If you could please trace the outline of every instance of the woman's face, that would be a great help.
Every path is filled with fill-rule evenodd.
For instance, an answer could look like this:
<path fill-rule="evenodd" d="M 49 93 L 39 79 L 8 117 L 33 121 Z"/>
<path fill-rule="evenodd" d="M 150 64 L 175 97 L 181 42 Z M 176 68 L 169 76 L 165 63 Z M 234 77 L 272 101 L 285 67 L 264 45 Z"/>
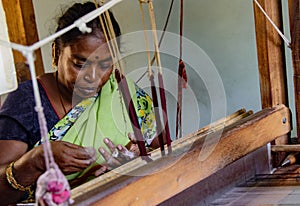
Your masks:
<path fill-rule="evenodd" d="M 84 98 L 90 97 L 96 94 L 108 80 L 113 70 L 112 66 L 113 62 L 107 44 L 104 40 L 103 35 L 100 36 L 103 37 L 89 35 L 83 37 L 71 44 L 63 48 L 60 52 L 58 62 L 58 76 L 61 83 L 71 92 L 75 95 Z"/>

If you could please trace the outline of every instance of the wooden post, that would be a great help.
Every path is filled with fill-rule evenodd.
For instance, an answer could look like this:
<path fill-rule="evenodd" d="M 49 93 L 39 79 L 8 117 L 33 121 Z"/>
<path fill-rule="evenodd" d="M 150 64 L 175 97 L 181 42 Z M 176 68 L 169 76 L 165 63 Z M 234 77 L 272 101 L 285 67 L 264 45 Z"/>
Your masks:
<path fill-rule="evenodd" d="M 290 23 L 291 40 L 292 57 L 293 61 L 294 77 L 294 87 L 295 103 L 296 121 L 297 131 L 298 143 L 300 139 L 300 9 L 299 5 L 300 0 L 289 0 Z"/>
<path fill-rule="evenodd" d="M 257 54 L 258 60 L 258 66 L 260 78 L 260 86 L 262 109 L 275 106 L 279 104 L 284 104 L 288 106 L 287 86 L 284 47 L 284 43 L 280 36 L 255 3 L 254 4 L 255 27 L 256 33 Z M 279 29 L 282 29 L 282 11 L 281 0 L 258 0 L 260 4 Z M 278 166 L 286 154 L 275 153 L 272 157 L 274 166 Z M 271 144 L 279 145 L 288 143 L 288 135 L 285 135 L 277 139 Z"/>
<path fill-rule="evenodd" d="M 4 8 L 5 13 L 8 30 L 9 37 L 10 41 L 16 43 L 24 45 L 31 45 L 39 40 L 36 25 L 35 19 L 34 8 L 31 0 L 2 0 L 3 10 Z M 36 59 L 35 64 L 36 70 L 36 74 L 39 75 L 44 73 L 42 58 L 40 49 L 35 52 Z M 13 50 L 14 62 L 16 63 L 21 62 L 25 62 L 26 60 L 25 58 L 20 52 Z"/>

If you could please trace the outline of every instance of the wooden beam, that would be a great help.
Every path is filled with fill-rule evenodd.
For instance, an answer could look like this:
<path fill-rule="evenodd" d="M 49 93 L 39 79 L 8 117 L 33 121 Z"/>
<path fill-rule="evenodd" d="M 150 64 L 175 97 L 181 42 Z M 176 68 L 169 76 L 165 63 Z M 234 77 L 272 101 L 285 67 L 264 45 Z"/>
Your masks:
<path fill-rule="evenodd" d="M 266 18 L 260 9 L 259 9 L 254 2 L 254 11 L 257 49 L 258 65 L 260 80 L 260 86 L 261 92 L 262 108 L 272 107 L 279 104 L 283 104 L 287 105 L 287 93 L 286 78 L 285 63 L 284 46 L 284 42 L 270 23 Z M 259 2 L 266 12 L 278 27 L 278 28 L 282 29 L 283 24 L 282 23 L 281 0 L 259 0 Z"/>
<path fill-rule="evenodd" d="M 288 100 L 287 83 L 284 48 L 284 42 L 280 36 L 257 5 L 254 2 L 254 11 L 255 23 L 256 39 L 257 51 L 258 65 L 260 80 L 261 102 L 263 108 L 273 107 L 279 104 L 284 104 L 288 107 Z M 258 0 L 259 3 L 264 9 L 268 15 L 281 31 L 283 27 L 281 0 Z M 272 156 L 273 164 L 276 168 L 285 157 L 286 153 L 277 153 Z M 284 135 L 283 137 L 277 138 L 275 142 L 271 143 L 277 145 L 288 144 L 288 135 Z"/>
<path fill-rule="evenodd" d="M 290 113 L 288 108 L 283 105 L 280 105 L 273 108 L 266 109 L 242 119 L 231 125 L 213 132 L 186 138 L 182 138 L 173 142 L 173 152 L 170 156 L 160 157 L 160 151 L 155 151 L 150 155 L 154 162 L 146 163 L 138 158 L 114 170 L 84 184 L 72 190 L 72 197 L 75 201 L 74 205 L 116 205 L 122 203 L 122 205 L 156 205 L 177 194 L 200 181 L 219 171 L 235 161 L 274 140 L 276 137 L 284 135 L 290 131 Z M 204 156 L 200 156 L 200 152 L 204 152 Z"/>
<path fill-rule="evenodd" d="M 263 147 L 255 151 L 236 161 L 192 186 L 176 195 L 172 197 L 160 204 L 160 206 L 181 205 L 212 205 L 211 203 L 218 198 L 222 196 L 233 189 L 238 185 L 244 184 L 250 180 L 262 174 L 269 174 L 271 170 L 268 155 L 268 146 L 263 146 Z"/>
<path fill-rule="evenodd" d="M 300 144 L 294 144 L 292 145 L 272 145 L 271 147 L 271 151 L 276 152 L 300 152 Z"/>
<path fill-rule="evenodd" d="M 9 37 L 10 41 L 16 43 L 24 45 L 31 45 L 39 40 L 36 25 L 35 19 L 34 8 L 31 0 L 2 0 L 2 3 L 5 13 L 8 30 Z M 37 75 L 43 74 L 44 72 L 41 53 L 40 49 L 35 52 L 36 61 L 35 62 L 36 71 Z M 23 55 L 19 52 L 13 49 L 14 62 L 17 63 L 21 62 L 25 62 L 26 60 Z"/>
<path fill-rule="evenodd" d="M 289 0 L 290 22 L 291 39 L 292 57 L 293 61 L 294 81 L 294 88 L 296 120 L 297 132 L 298 142 L 300 142 L 300 10 L 299 3 L 300 5 L 300 0 Z"/>
<path fill-rule="evenodd" d="M 229 115 L 214 122 L 202 128 L 195 132 L 189 134 L 185 137 L 187 138 L 199 135 L 202 135 L 207 133 L 211 131 L 212 130 L 217 131 L 215 130 L 221 129 L 242 119 L 252 114 L 253 114 L 253 110 L 247 111 L 243 108 Z"/>

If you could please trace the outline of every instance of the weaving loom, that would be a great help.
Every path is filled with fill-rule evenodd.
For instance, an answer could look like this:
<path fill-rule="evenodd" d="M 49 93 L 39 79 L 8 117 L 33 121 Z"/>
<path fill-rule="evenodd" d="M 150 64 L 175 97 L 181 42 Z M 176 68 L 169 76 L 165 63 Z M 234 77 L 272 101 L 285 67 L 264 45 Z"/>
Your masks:
<path fill-rule="evenodd" d="M 261 79 L 262 103 L 263 107 L 261 111 L 255 113 L 241 109 L 190 134 L 181 137 L 181 125 L 176 128 L 177 139 L 151 152 L 149 156 L 153 161 L 149 162 L 140 157 L 70 191 L 75 205 L 116 205 L 121 203 L 125 205 L 167 205 L 191 203 L 221 205 L 230 204 L 230 194 L 225 192 L 238 185 L 260 185 L 267 187 L 273 184 L 262 180 L 270 178 L 266 173 L 271 171 L 282 161 L 284 153 L 273 153 L 272 163 L 270 163 L 270 144 L 283 144 L 291 130 L 291 121 L 290 110 L 285 101 L 284 94 L 276 91 L 284 91 L 286 86 L 282 82 L 282 67 L 274 68 L 265 67 L 267 60 L 259 58 L 260 71 L 268 71 L 266 76 Z M 255 11 L 257 34 L 258 55 L 265 53 L 270 56 L 283 52 L 275 43 L 268 47 L 264 47 L 267 36 L 274 29 L 269 27 L 265 17 L 255 5 Z M 297 30 L 293 32 L 291 46 L 293 53 L 295 71 L 299 70 L 299 9 L 299 0 L 290 0 L 292 23 Z M 279 3 L 260 0 L 261 5 L 270 5 L 280 8 Z M 160 67 L 159 48 L 155 49 L 157 66 Z M 272 32 L 273 37 L 282 44 L 282 40 L 276 32 Z M 23 51 L 24 47 L 13 44 L 8 46 Z M 233 192 L 248 191 L 245 187 L 236 188 Z M 148 61 L 148 68 L 151 80 L 151 61 Z M 40 48 L 38 43 L 29 48 L 33 50 Z M 32 76 L 35 76 L 33 62 L 31 65 Z M 294 191 L 299 189 L 293 181 Z M 215 187 L 208 188 L 208 184 L 215 184 Z M 291 179 L 299 177 L 296 175 L 290 175 Z M 140 1 L 141 5 L 150 1 Z M 180 123 L 180 115 L 176 117 Z M 159 46 L 157 38 L 155 45 Z M 158 74 L 163 75 L 161 69 Z M 216 199 L 222 195 L 223 199 Z M 266 88 L 263 85 L 272 85 Z M 239 171 L 238 175 L 232 173 Z M 273 17 L 279 17 L 273 13 Z M 293 172 L 298 170 L 294 167 Z M 276 82 L 276 85 L 269 82 Z M 274 78 L 274 74 L 279 75 Z"/>

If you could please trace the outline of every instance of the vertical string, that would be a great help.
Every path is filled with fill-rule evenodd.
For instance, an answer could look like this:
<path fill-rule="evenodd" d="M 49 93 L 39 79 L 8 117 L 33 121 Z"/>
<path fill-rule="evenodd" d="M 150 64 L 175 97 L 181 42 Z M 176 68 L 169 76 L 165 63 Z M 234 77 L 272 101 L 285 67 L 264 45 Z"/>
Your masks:
<path fill-rule="evenodd" d="M 183 51 L 182 47 L 182 43 L 183 27 L 183 0 L 181 0 L 180 3 L 180 56 L 179 56 L 181 60 L 182 58 L 182 49 Z"/>
<path fill-rule="evenodd" d="M 120 61 L 117 56 L 115 47 L 119 48 L 116 46 L 112 45 L 112 43 L 110 40 L 112 35 L 111 34 L 110 30 L 114 30 L 113 27 L 107 27 L 107 21 L 104 15 L 99 15 L 99 18 L 102 29 L 107 43 L 108 43 L 109 50 L 112 57 L 114 63 L 118 64 L 119 69 L 120 67 L 123 71 L 123 75 L 125 72 L 122 65 L 121 67 L 120 62 Z M 122 95 L 120 94 L 120 102 L 122 109 L 123 119 L 125 123 L 126 121 L 126 119 L 124 114 L 124 110 L 122 102 Z M 105 3 L 104 0 L 100 0 L 98 4 L 102 6 Z M 95 3 L 96 8 L 98 8 L 97 0 L 94 0 L 94 5 Z M 126 130 L 127 132 L 127 127 L 126 127 L 124 135 L 126 136 L 127 135 Z M 113 69 L 113 73 L 116 68 L 115 66 Z M 120 91 L 118 92 L 120 93 Z"/>
<path fill-rule="evenodd" d="M 148 8 L 150 17 L 151 29 L 153 37 L 153 41 L 155 50 L 155 55 L 154 53 L 155 58 L 158 68 L 158 72 L 161 73 L 162 73 L 162 69 L 161 65 L 160 56 L 158 45 L 158 40 L 156 30 L 156 25 L 155 21 L 154 10 L 152 0 L 149 0 L 148 3 Z"/>
<path fill-rule="evenodd" d="M 105 27 L 103 20 L 100 14 L 99 16 L 99 20 L 104 34 L 106 41 L 108 45 L 111 56 L 115 59 L 116 58 L 113 52 L 112 51 L 111 44 L 106 30 Z M 94 0 L 95 7 L 98 8 L 97 0 Z M 103 3 L 104 2 L 100 1 L 100 5 L 103 5 Z"/>
<path fill-rule="evenodd" d="M 163 128 L 161 123 L 160 114 L 158 108 L 158 101 L 156 88 L 154 80 L 154 76 L 151 67 L 151 62 L 150 51 L 148 43 L 148 39 L 146 30 L 146 26 L 143 8 L 142 6 L 142 2 L 140 2 L 140 8 L 142 19 L 143 28 L 144 32 L 144 36 L 145 40 L 148 63 L 148 73 L 151 86 L 152 99 L 153 101 L 155 115 L 156 127 L 156 132 L 157 130 L 159 140 L 160 148 L 162 156 L 166 155 L 165 154 L 164 147 L 164 143 Z"/>
<path fill-rule="evenodd" d="M 182 44 L 183 26 L 183 0 L 181 0 L 180 3 L 180 39 L 179 58 L 178 79 L 178 95 L 177 104 L 176 123 L 176 139 L 179 139 L 182 135 L 182 77 L 183 69 L 185 68 L 184 64 L 182 60 Z"/>
<path fill-rule="evenodd" d="M 122 74 L 125 74 L 125 70 L 124 67 L 120 53 L 118 44 L 116 38 L 115 32 L 111 21 L 110 15 L 108 11 L 105 11 L 104 14 L 99 16 L 100 22 L 103 29 L 104 34 L 107 41 L 109 43 L 109 47 L 111 55 L 114 59 L 114 62 L 117 63 L 120 70 Z M 98 7 L 97 0 L 94 0 L 94 2 L 96 6 L 96 8 Z M 105 1 L 100 1 L 100 5 L 103 5 Z"/>
<path fill-rule="evenodd" d="M 108 30 L 110 34 L 110 36 L 112 40 L 113 48 L 116 54 L 118 65 L 119 63 L 119 68 L 123 75 L 124 74 L 125 76 L 125 71 L 122 59 L 120 53 L 119 48 L 116 37 L 115 33 L 110 16 L 108 11 L 107 11 L 104 13 L 106 17 L 105 20 L 108 28 L 109 28 Z"/>
<path fill-rule="evenodd" d="M 163 118 L 165 126 L 165 134 L 163 134 L 166 138 L 168 148 L 168 152 L 171 153 L 172 152 L 171 143 L 170 131 L 169 129 L 168 116 L 166 102 L 165 92 L 162 74 L 162 69 L 160 57 L 160 54 L 158 46 L 158 40 L 156 30 L 156 26 L 154 13 L 154 9 L 153 5 L 152 0 L 148 0 L 148 8 L 150 19 L 152 33 L 153 37 L 153 41 L 155 50 L 155 57 L 158 68 L 158 75 L 159 89 L 163 114 Z"/>
<path fill-rule="evenodd" d="M 142 23 L 143 27 L 144 35 L 145 44 L 147 53 L 147 59 L 148 73 L 149 77 L 153 76 L 153 73 L 151 69 L 151 58 L 150 51 L 149 47 L 147 34 L 146 29 L 145 17 L 143 9 L 142 2 L 139 3 L 140 7 L 140 11 L 142 19 Z"/>
<path fill-rule="evenodd" d="M 168 148 L 169 155 L 172 151 L 171 144 L 171 140 L 169 127 L 168 116 L 166 102 L 165 92 L 163 80 L 162 73 L 158 73 L 159 88 L 161 100 L 162 109 L 164 113 L 163 114 L 163 119 L 165 123 L 165 130 L 166 140 Z"/>
<path fill-rule="evenodd" d="M 52 153 L 51 148 L 51 146 L 47 137 L 47 125 L 42 106 L 41 101 L 38 85 L 36 78 L 33 53 L 34 52 L 30 51 L 24 53 L 24 55 L 27 59 L 29 65 L 31 76 L 34 94 L 35 100 L 36 106 L 35 104 L 35 109 L 38 115 L 38 119 L 40 127 L 40 132 L 43 144 L 46 169 L 46 170 L 50 170 L 50 165 L 53 161 L 54 162 Z"/>
<path fill-rule="evenodd" d="M 173 9 L 174 0 L 172 0 L 169 8 L 166 20 L 164 25 L 162 34 L 159 41 L 158 47 L 160 48 L 160 46 L 164 37 L 166 30 L 168 25 L 169 19 L 171 15 L 172 7 Z M 147 72 L 147 71 L 143 73 L 140 78 L 136 81 L 137 83 L 144 77 Z M 151 61 L 150 65 L 152 66 L 155 60 L 155 56 L 153 56 L 151 60 Z M 142 6 L 142 1 L 140 0 L 140 6 Z M 142 19 L 143 17 L 143 11 L 142 13 Z M 145 27 L 144 30 L 146 30 Z"/>
<path fill-rule="evenodd" d="M 123 97 L 129 117 L 133 125 L 133 128 L 132 126 L 136 139 L 137 137 L 137 142 L 140 153 L 141 158 L 147 161 L 151 161 L 151 160 L 148 156 L 145 145 L 144 139 L 142 134 L 141 131 L 136 112 L 135 111 L 134 105 L 132 100 L 130 96 L 129 89 L 126 79 L 122 74 L 120 74 L 118 69 L 115 69 L 115 76 L 119 86 L 119 88 Z"/>
<path fill-rule="evenodd" d="M 119 64 L 119 68 L 120 69 L 115 68 L 114 70 L 115 76 L 118 83 L 118 87 L 125 104 L 129 117 L 131 121 L 134 134 L 137 139 L 137 142 L 140 153 L 140 156 L 145 160 L 149 161 L 151 160 L 148 156 L 145 145 L 144 139 L 140 129 L 140 127 L 134 105 L 131 99 L 129 88 L 125 77 L 125 72 L 121 59 L 121 57 L 115 33 L 110 16 L 108 11 L 106 11 L 102 17 L 100 21 L 105 32 L 107 28 L 107 33 L 105 34 L 107 37 L 107 41 L 110 40 L 111 44 L 111 52 L 115 58 L 115 62 Z M 119 69 L 122 71 L 120 75 Z"/>

